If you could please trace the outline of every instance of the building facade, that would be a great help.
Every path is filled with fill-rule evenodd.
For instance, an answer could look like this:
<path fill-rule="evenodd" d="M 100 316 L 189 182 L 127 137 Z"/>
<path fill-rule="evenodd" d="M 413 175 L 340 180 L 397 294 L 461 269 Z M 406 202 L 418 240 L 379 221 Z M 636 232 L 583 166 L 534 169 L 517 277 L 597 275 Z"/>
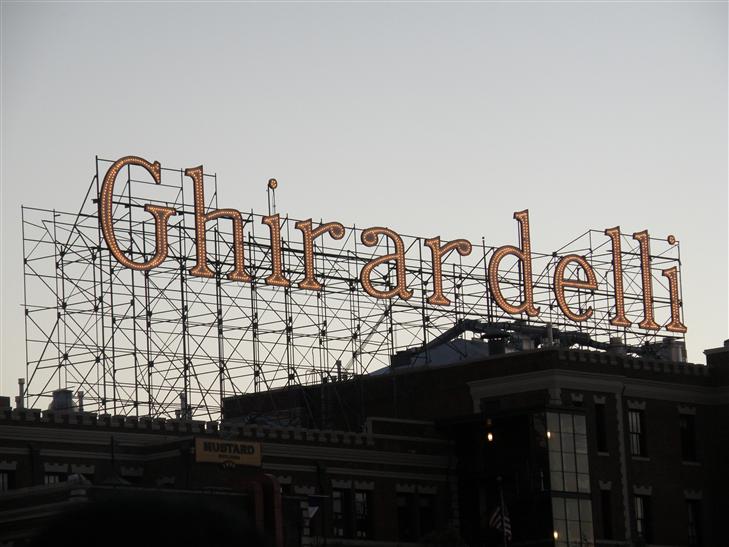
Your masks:
<path fill-rule="evenodd" d="M 248 518 L 269 545 L 392 545 L 396 544 L 610 546 L 616 545 L 725 546 L 722 518 L 728 513 L 729 463 L 729 346 L 706 351 L 708 365 L 694 365 L 668 359 L 639 359 L 608 351 L 590 351 L 546 346 L 538 349 L 492 354 L 472 352 L 471 358 L 416 365 L 405 363 L 363 377 L 330 379 L 315 386 L 283 388 L 224 400 L 222 422 L 114 417 L 85 413 L 6 409 L 0 417 L 0 541 L 20 545 L 43 525 L 34 497 L 55 494 L 88 501 L 121 489 L 179 492 L 181 496 L 222 496 Z M 256 450 L 261 458 L 243 461 L 230 454 Z M 211 458 L 202 455 L 204 441 L 210 441 Z M 53 510 L 61 512 L 68 498 Z"/>

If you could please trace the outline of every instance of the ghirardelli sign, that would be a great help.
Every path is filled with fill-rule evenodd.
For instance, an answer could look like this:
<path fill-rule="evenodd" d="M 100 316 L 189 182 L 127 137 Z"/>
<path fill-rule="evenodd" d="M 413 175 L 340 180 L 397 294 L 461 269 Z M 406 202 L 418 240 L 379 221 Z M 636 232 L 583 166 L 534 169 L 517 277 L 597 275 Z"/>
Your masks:
<path fill-rule="evenodd" d="M 632 233 L 635 242 L 640 272 L 641 317 L 630 317 L 626 305 L 623 236 L 619 227 L 603 229 L 604 244 L 609 246 L 609 263 L 603 258 L 598 266 L 587 255 L 571 252 L 560 256 L 553 252 L 548 276 L 540 275 L 539 282 L 535 281 L 528 209 L 513 213 L 519 229 L 519 243 L 490 248 L 485 274 L 484 298 L 488 298 L 506 314 L 540 320 L 543 311 L 534 297 L 535 284 L 548 288 L 552 296 L 545 304 L 550 309 L 558 309 L 570 322 L 581 323 L 593 317 L 595 295 L 603 295 L 596 300 L 609 311 L 609 324 L 617 329 L 630 327 L 634 324 L 647 331 L 666 330 L 675 333 L 685 333 L 687 329 L 681 318 L 679 271 L 676 264 L 660 270 L 664 283 L 667 316 L 662 325 L 656 321 L 652 257 L 648 229 Z M 348 229 L 339 221 L 316 224 L 310 219 L 295 222 L 299 242 L 287 241 L 288 251 L 298 255 L 303 266 L 295 279 L 293 269 L 285 267 L 283 256 L 282 220 L 279 214 L 262 215 L 261 222 L 268 231 L 267 267 L 256 274 L 248 269 L 246 231 L 250 223 L 242 212 L 234 208 L 211 208 L 206 206 L 203 169 L 199 166 L 184 170 L 193 190 L 195 253 L 189 258 L 193 264 L 186 272 L 193 277 L 214 278 L 220 274 L 219 263 L 208 248 L 207 229 L 209 224 L 218 220 L 230 221 L 232 229 L 229 235 L 233 261 L 225 275 L 229 283 L 251 284 L 256 283 L 302 291 L 321 292 L 324 286 L 316 267 L 315 243 L 323 237 L 338 241 L 344 238 Z M 361 230 L 359 240 L 364 247 L 376 248 L 384 242 L 387 252 L 363 262 L 357 274 L 358 282 L 367 294 L 374 299 L 407 301 L 418 297 L 429 307 L 447 307 L 455 304 L 444 289 L 444 262 L 453 252 L 465 259 L 474 252 L 474 244 L 465 238 L 443 242 L 438 235 L 422 239 L 422 248 L 407 248 L 400 234 L 387 227 L 375 226 Z M 169 255 L 168 231 L 170 220 L 180 213 L 173 207 L 152 203 L 143 206 L 154 226 L 154 250 L 129 257 L 120 246 L 115 233 L 114 210 L 115 184 L 121 169 L 134 165 L 145 170 L 157 185 L 161 183 L 161 165 L 136 156 L 126 156 L 114 162 L 105 174 L 99 197 L 99 222 L 109 253 L 124 267 L 143 272 L 151 271 L 164 263 Z M 424 254 L 429 280 L 416 287 L 411 287 L 407 257 L 408 253 Z M 503 289 L 503 265 L 508 257 L 518 275 L 517 292 L 506 296 Z M 665 239 L 670 246 L 678 243 L 672 234 Z M 457 288 L 459 279 L 453 278 L 451 284 Z M 211 267 L 211 260 L 216 260 L 217 271 Z"/>

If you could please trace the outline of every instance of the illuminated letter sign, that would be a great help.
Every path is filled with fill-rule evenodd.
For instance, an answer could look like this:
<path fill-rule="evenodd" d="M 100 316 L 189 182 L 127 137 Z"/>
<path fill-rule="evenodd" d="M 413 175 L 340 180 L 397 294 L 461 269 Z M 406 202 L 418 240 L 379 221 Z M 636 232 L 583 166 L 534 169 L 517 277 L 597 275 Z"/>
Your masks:
<path fill-rule="evenodd" d="M 683 333 L 687 332 L 687 327 L 680 321 L 680 308 L 678 284 L 678 271 L 675 266 L 662 271 L 662 275 L 668 278 L 669 282 L 669 287 L 671 307 L 671 321 L 666 327 L 667 330 L 672 332 Z"/>
<path fill-rule="evenodd" d="M 193 257 L 178 256 L 189 246 L 180 244 L 182 251 L 175 249 L 174 258 L 181 264 L 192 263 L 191 277 L 213 278 L 220 274 L 220 263 L 228 264 L 227 279 L 238 282 L 255 282 L 283 288 L 286 298 L 293 298 L 290 289 L 294 282 L 299 289 L 319 292 L 317 300 L 326 300 L 325 280 L 335 286 L 345 282 L 350 293 L 356 292 L 357 280 L 366 294 L 374 298 L 410 300 L 415 292 L 408 288 L 408 275 L 418 279 L 420 297 L 401 307 L 406 308 L 452 305 L 443 282 L 452 283 L 448 288 L 463 296 L 464 278 L 470 292 L 455 303 L 464 314 L 475 313 L 474 308 L 486 302 L 488 318 L 525 314 L 532 319 L 540 315 L 540 309 L 535 302 L 552 310 L 558 308 L 566 319 L 576 322 L 609 320 L 609 330 L 627 329 L 634 324 L 626 315 L 642 302 L 643 317 L 636 327 L 653 331 L 662 328 L 656 320 L 656 310 L 665 329 L 674 333 L 684 333 L 688 330 L 682 321 L 678 258 L 658 252 L 661 265 L 674 260 L 675 266 L 660 270 L 668 285 L 669 298 L 662 294 L 654 298 L 649 235 L 647 230 L 634 233 L 630 252 L 622 253 L 622 236 L 619 225 L 602 231 L 609 239 L 594 248 L 590 239 L 590 255 L 531 253 L 529 210 L 516 211 L 513 215 L 519 226 L 519 246 L 507 245 L 496 248 L 482 244 L 482 265 L 465 274 L 461 258 L 471 255 L 474 245 L 464 238 L 442 243 L 439 236 L 428 239 L 415 238 L 422 254 L 424 244 L 430 251 L 430 271 L 422 258 L 416 267 L 406 257 L 404 238 L 388 227 L 371 227 L 361 231 L 361 243 L 374 250 L 363 253 L 357 250 L 356 228 L 351 228 L 354 252 L 346 268 L 329 274 L 316 270 L 339 260 L 343 256 L 337 248 L 332 252 L 322 243 L 314 252 L 314 241 L 326 235 L 333 240 L 343 240 L 346 230 L 341 222 L 322 223 L 315 227 L 311 219 L 294 222 L 301 235 L 300 242 L 282 241 L 282 231 L 289 225 L 277 214 L 259 217 L 268 228 L 267 244 L 255 239 L 252 227 L 250 241 L 245 239 L 246 222 L 241 212 L 233 208 L 206 209 L 203 167 L 187 168 L 183 173 L 193 181 L 194 212 L 179 204 L 181 214 L 195 213 L 194 243 L 197 254 Z M 119 173 L 125 166 L 139 166 L 151 175 L 156 185 L 161 185 L 163 173 L 159 162 L 151 163 L 137 156 L 125 156 L 113 163 L 106 173 L 99 194 L 99 224 L 110 253 L 123 266 L 136 270 L 148 271 L 162 264 L 169 252 L 168 229 L 186 231 L 184 223 L 169 224 L 177 209 L 147 203 L 143 209 L 154 217 L 154 253 L 151 258 L 129 249 L 121 249 L 114 230 L 114 186 Z M 212 265 L 208 262 L 206 231 L 207 224 L 218 219 L 231 220 L 233 265 L 223 256 L 217 257 Z M 590 305 L 575 304 L 579 291 L 591 291 Z M 501 265 L 508 256 L 516 259 L 519 273 Z M 609 280 L 612 274 L 613 287 L 600 291 L 597 279 Z M 146 222 L 134 238 L 153 237 Z M 267 185 L 270 193 L 278 183 L 272 178 Z M 670 246 L 676 244 L 676 238 L 671 234 L 666 240 Z M 422 314 L 425 330 L 430 312 Z M 551 311 L 543 321 L 554 321 Z M 408 252 L 417 247 L 408 241 Z M 388 254 L 377 256 L 384 247 Z M 431 277 L 432 292 L 427 291 Z"/>
<path fill-rule="evenodd" d="M 648 230 L 633 233 L 633 239 L 639 241 L 640 247 L 640 256 L 643 296 L 644 319 L 638 324 L 641 328 L 649 330 L 659 330 L 660 326 L 655 322 L 654 317 L 653 298 L 652 277 L 650 265 L 650 256 L 649 239 Z"/>
<path fill-rule="evenodd" d="M 138 165 L 147 170 L 153 177 L 156 184 L 161 184 L 160 171 L 161 167 L 159 162 L 150 163 L 140 157 L 132 156 L 127 156 L 118 160 L 110 167 L 105 176 L 100 192 L 99 213 L 102 232 L 111 253 L 122 265 L 134 270 L 144 271 L 154 268 L 164 261 L 168 253 L 167 230 L 167 223 L 169 218 L 176 214 L 176 209 L 148 204 L 143 209 L 153 215 L 155 222 L 156 243 L 154 256 L 147 262 L 136 262 L 126 257 L 119 247 L 114 233 L 112 217 L 114 185 L 119 172 L 125 165 Z"/>
<path fill-rule="evenodd" d="M 588 307 L 583 313 L 577 314 L 570 310 L 565 298 L 564 289 L 566 287 L 581 289 L 594 290 L 598 287 L 594 271 L 585 258 L 574 254 L 563 257 L 557 265 L 554 276 L 554 292 L 559 306 L 565 316 L 574 321 L 578 322 L 587 320 L 593 313 L 592 307 Z M 587 280 L 565 279 L 564 274 L 565 270 L 570 263 L 575 263 L 579 265 L 586 274 Z"/>
<path fill-rule="evenodd" d="M 316 279 L 314 275 L 314 263 L 313 240 L 322 235 L 328 232 L 333 239 L 340 240 L 344 235 L 345 231 L 344 226 L 340 223 L 334 222 L 323 224 L 314 230 L 312 230 L 312 221 L 309 219 L 305 221 L 299 221 L 294 226 L 302 232 L 304 239 L 304 255 L 305 277 L 298 285 L 299 288 L 313 290 L 321 290 L 321 285 Z"/>
<path fill-rule="evenodd" d="M 217 209 L 205 214 L 205 202 L 203 180 L 203 167 L 199 167 L 185 169 L 185 175 L 193 179 L 197 260 L 196 264 L 190 271 L 191 275 L 211 278 L 215 275 L 208 265 L 206 247 L 206 222 L 221 218 L 231 219 L 233 223 L 234 259 L 235 265 L 234 270 L 227 274 L 228 279 L 236 281 L 247 282 L 252 280 L 245 270 L 243 239 L 243 219 L 241 213 L 234 209 Z"/>
<path fill-rule="evenodd" d="M 361 235 L 361 240 L 363 244 L 369 247 L 376 246 L 379 240 L 379 235 L 384 235 L 391 239 L 395 246 L 395 252 L 372 260 L 363 267 L 361 273 L 361 283 L 366 292 L 371 296 L 376 298 L 387 299 L 397 296 L 404 300 L 410 299 L 413 293 L 407 289 L 405 263 L 405 254 L 403 241 L 400 236 L 390 229 L 381 227 L 373 227 L 363 231 Z M 376 266 L 386 263 L 393 259 L 396 263 L 396 286 L 390 290 L 386 291 L 381 291 L 374 288 L 371 279 L 371 274 Z"/>
<path fill-rule="evenodd" d="M 488 269 L 489 275 L 489 289 L 494 300 L 503 310 L 512 315 L 524 312 L 531 317 L 539 315 L 539 308 L 534 307 L 533 300 L 532 268 L 528 210 L 513 213 L 514 217 L 520 224 L 520 236 L 522 249 L 512 246 L 502 246 L 495 251 L 489 263 Z M 498 276 L 499 263 L 508 255 L 516 256 L 523 266 L 524 301 L 520 305 L 516 306 L 509 304 L 504 297 L 500 288 Z"/>
<path fill-rule="evenodd" d="M 632 324 L 625 316 L 623 279 L 622 257 L 621 244 L 620 238 L 621 236 L 619 226 L 605 230 L 604 233 L 611 238 L 612 248 L 615 307 L 616 315 L 610 321 L 610 325 L 621 327 L 628 327 Z"/>
<path fill-rule="evenodd" d="M 286 287 L 290 287 L 290 281 L 282 274 L 282 255 L 281 242 L 280 219 L 279 214 L 263 217 L 262 223 L 269 226 L 270 233 L 272 273 L 265 279 L 266 284 L 275 286 Z"/>
<path fill-rule="evenodd" d="M 435 305 L 446 306 L 450 304 L 450 300 L 443 295 L 442 286 L 442 259 L 455 248 L 461 256 L 466 256 L 470 254 L 472 250 L 472 245 L 468 240 L 461 239 L 450 242 L 442 246 L 440 244 L 440 237 L 436 237 L 431 239 L 426 240 L 425 244 L 430 248 L 433 262 L 433 274 L 434 292 L 427 300 L 428 304 Z"/>

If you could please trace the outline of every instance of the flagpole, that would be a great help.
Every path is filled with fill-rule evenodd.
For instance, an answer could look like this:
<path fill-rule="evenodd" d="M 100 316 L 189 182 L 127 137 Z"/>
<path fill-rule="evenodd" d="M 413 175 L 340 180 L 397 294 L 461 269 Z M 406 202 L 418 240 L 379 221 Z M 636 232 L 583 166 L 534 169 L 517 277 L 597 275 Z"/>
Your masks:
<path fill-rule="evenodd" d="M 502 477 L 498 475 L 497 482 L 499 491 L 500 503 L 500 514 L 502 533 L 503 543 L 503 547 L 507 547 L 507 536 L 505 520 L 505 507 L 503 494 L 502 481 Z"/>

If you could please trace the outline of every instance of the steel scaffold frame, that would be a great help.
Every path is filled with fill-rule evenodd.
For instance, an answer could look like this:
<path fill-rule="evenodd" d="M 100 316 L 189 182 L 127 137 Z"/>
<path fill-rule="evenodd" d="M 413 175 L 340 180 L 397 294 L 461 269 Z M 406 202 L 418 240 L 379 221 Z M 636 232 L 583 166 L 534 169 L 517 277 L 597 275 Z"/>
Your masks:
<path fill-rule="evenodd" d="M 133 260 L 149 260 L 156 244 L 150 216 L 142 209 L 148 203 L 176 208 L 179 214 L 169 219 L 169 256 L 160 266 L 144 273 L 125 268 L 112 257 L 101 234 L 98 218 L 99 174 L 113 162 L 97 159 L 96 173 L 78 213 L 22 207 L 24 261 L 27 397 L 29 406 L 41 406 L 56 388 L 84 390 L 87 410 L 137 416 L 172 416 L 179 407 L 178 395 L 183 392 L 193 417 L 217 420 L 223 397 L 289 385 L 311 384 L 339 376 L 363 375 L 389 365 L 391 355 L 402 349 L 421 346 L 462 319 L 478 319 L 486 322 L 517 321 L 583 331 L 599 341 L 619 336 L 625 344 L 637 346 L 669 336 L 681 340 L 684 336 L 663 329 L 670 319 L 669 283 L 660 270 L 681 264 L 679 246 L 654 237 L 650 241 L 655 313 L 661 331 L 645 331 L 636 326 L 643 313 L 640 248 L 630 234 L 621 234 L 626 313 L 633 323 L 628 329 L 610 326 L 614 310 L 611 244 L 602 231 L 590 230 L 550 254 L 532 252 L 535 305 L 541 309 L 538 318 L 508 316 L 489 298 L 487 264 L 496 247 L 476 242 L 469 257 L 450 252 L 443 264 L 443 290 L 451 306 L 429 306 L 425 297 L 433 291 L 430 255 L 422 237 L 401 236 L 405 245 L 408 287 L 415 291 L 411 300 L 377 300 L 366 294 L 357 277 L 364 263 L 392 251 L 390 240 L 382 235 L 374 248 L 360 243 L 362 228 L 346 227 L 344 238 L 337 242 L 326 235 L 314 241 L 316 276 L 323 286 L 321 291 L 300 290 L 296 285 L 304 275 L 303 244 L 293 218 L 281 217 L 282 251 L 285 275 L 291 280 L 291 288 L 268 286 L 262 280 L 271 272 L 269 230 L 252 211 L 246 212 L 245 266 L 254 279 L 251 283 L 232 282 L 224 277 L 233 267 L 232 222 L 221 218 L 206 224 L 209 260 L 216 277 L 208 279 L 188 274 L 195 261 L 195 221 L 193 204 L 188 202 L 192 183 L 182 170 L 164 168 L 159 186 L 141 169 L 127 167 L 115 186 L 113 219 L 120 248 Z M 576 325 L 559 311 L 553 293 L 553 275 L 558 258 L 571 252 L 586 257 L 596 272 L 599 288 L 594 291 L 566 291 L 567 301 L 573 310 L 594 308 L 592 318 Z M 512 257 L 504 260 L 498 277 L 505 297 L 513 303 L 522 299 L 521 263 Z M 395 286 L 395 264 L 378 267 L 372 281 L 382 291 Z M 208 210 L 218 208 L 217 177 L 204 175 Z M 574 279 L 585 275 L 574 265 L 566 273 Z"/>

